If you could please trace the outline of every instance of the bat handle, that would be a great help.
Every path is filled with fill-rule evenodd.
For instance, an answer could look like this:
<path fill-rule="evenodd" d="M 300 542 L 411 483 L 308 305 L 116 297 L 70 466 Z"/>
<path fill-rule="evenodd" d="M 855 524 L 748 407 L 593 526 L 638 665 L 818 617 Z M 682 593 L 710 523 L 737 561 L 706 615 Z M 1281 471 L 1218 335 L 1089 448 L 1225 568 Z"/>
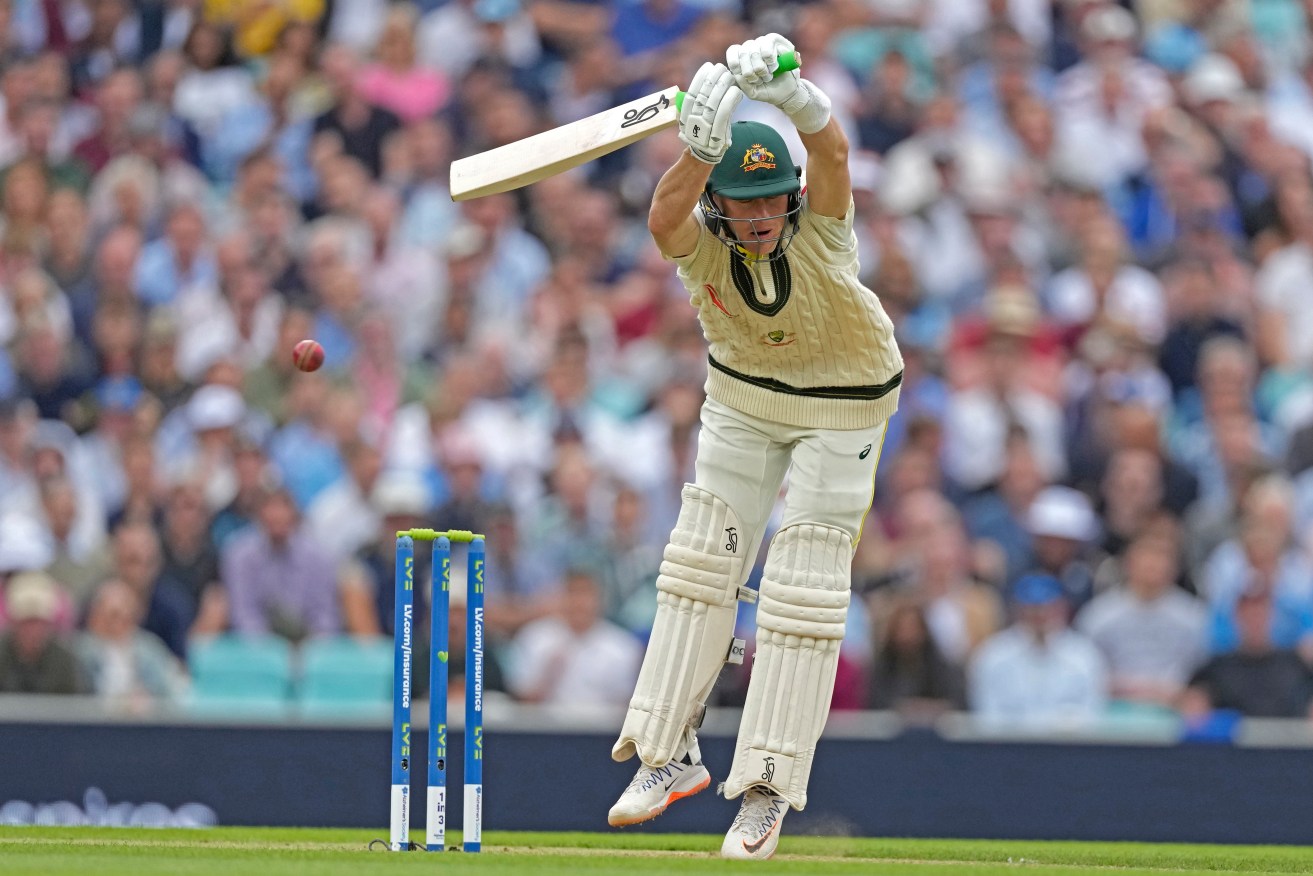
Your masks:
<path fill-rule="evenodd" d="M 802 65 L 801 53 L 795 51 L 782 53 L 778 57 L 778 67 L 772 76 L 777 77 L 783 73 L 800 69 Z M 676 93 L 675 100 L 676 110 L 682 110 L 682 104 L 685 92 L 681 90 Z"/>
<path fill-rule="evenodd" d="M 802 64 L 801 54 L 796 51 L 791 51 L 780 54 L 777 59 L 778 66 L 772 77 L 777 77 L 783 73 L 799 69 L 801 68 Z"/>

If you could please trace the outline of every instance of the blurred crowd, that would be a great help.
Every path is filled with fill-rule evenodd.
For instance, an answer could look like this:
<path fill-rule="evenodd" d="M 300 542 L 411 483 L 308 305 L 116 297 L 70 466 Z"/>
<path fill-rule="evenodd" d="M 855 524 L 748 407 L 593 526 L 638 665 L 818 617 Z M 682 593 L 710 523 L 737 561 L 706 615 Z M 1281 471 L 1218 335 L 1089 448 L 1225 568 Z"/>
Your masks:
<path fill-rule="evenodd" d="M 968 708 L 987 720 L 1067 727 L 1123 714 L 1307 716 L 1313 687 L 1313 265 L 1313 3 L 1306 0 L 625 0 L 0 0 L 0 682 L 0 691 L 69 692 L 173 700 L 187 696 L 189 642 L 222 634 L 307 637 L 391 635 L 394 530 L 417 525 L 488 533 L 490 684 L 525 702 L 625 703 L 655 607 L 652 586 L 695 452 L 706 357 L 694 310 L 645 231 L 646 204 L 682 145 L 669 131 L 528 189 L 454 205 L 446 188 L 449 162 L 678 83 L 733 42 L 773 29 L 789 35 L 848 133 L 863 277 L 892 317 L 908 368 L 854 567 L 854 598 L 834 706 L 899 710 L 912 717 Z M 297 372 L 289 351 L 311 336 L 328 352 L 322 371 Z M 724 706 L 742 702 L 745 674 L 732 667 L 717 694 Z M 769 107 L 743 104 L 740 115 L 786 125 Z"/>

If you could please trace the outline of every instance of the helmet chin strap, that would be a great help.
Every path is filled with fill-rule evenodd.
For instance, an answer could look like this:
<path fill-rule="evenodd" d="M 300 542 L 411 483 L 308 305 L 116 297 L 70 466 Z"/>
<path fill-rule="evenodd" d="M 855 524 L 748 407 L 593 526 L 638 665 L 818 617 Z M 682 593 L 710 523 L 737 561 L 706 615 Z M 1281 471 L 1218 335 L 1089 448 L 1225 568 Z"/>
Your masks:
<path fill-rule="evenodd" d="M 766 253 L 758 254 L 750 251 L 737 242 L 733 246 L 736 252 L 743 257 L 745 261 L 753 262 L 767 260 L 770 258 L 771 253 Z"/>

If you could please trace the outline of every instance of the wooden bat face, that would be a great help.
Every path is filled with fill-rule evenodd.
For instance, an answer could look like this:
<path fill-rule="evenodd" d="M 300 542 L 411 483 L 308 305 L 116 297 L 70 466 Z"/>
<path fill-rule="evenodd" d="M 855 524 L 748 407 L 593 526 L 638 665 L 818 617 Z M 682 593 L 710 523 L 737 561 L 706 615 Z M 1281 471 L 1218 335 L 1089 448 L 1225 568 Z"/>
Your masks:
<path fill-rule="evenodd" d="M 488 151 L 454 161 L 451 166 L 450 190 L 453 201 L 462 201 L 519 188 L 586 163 L 678 123 L 675 86 L 591 116 Z"/>

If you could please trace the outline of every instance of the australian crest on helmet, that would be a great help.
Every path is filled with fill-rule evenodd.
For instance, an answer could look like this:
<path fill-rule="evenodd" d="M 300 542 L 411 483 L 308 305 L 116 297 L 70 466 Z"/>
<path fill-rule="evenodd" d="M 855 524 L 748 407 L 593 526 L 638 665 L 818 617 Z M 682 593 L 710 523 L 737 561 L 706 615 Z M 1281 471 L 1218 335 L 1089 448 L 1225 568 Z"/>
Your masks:
<path fill-rule="evenodd" d="M 776 169 L 775 154 L 760 143 L 753 143 L 745 152 L 741 167 L 744 172 L 749 172 L 764 169 Z"/>

